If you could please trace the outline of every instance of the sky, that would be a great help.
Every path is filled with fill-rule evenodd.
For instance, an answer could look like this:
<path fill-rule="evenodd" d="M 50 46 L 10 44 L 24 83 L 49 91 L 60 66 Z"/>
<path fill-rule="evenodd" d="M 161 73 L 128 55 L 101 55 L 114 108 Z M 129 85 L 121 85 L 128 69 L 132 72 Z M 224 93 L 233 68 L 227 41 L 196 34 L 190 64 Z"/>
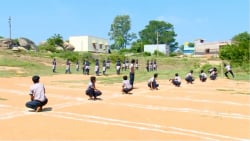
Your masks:
<path fill-rule="evenodd" d="M 139 38 L 138 33 L 146 27 L 149 23 L 149 21 L 154 20 L 164 21 L 173 25 L 174 30 L 177 35 L 175 39 L 181 45 L 187 42 L 193 42 L 197 39 L 203 39 L 207 42 L 231 40 L 230 39 L 239 33 L 246 32 L 250 33 L 250 0 L 6 0 L 1 1 L 0 18 L 0 35 L 6 38 L 10 38 L 9 17 L 11 17 L 11 36 L 13 39 L 23 37 L 27 38 L 33 41 L 37 44 L 46 40 L 56 34 L 60 34 L 64 40 L 68 40 L 70 36 L 82 36 L 87 35 L 99 37 L 107 39 L 112 43 L 109 39 L 108 32 L 110 31 L 110 27 L 117 15 L 129 15 L 131 22 L 131 26 L 130 33 L 136 33 Z"/>

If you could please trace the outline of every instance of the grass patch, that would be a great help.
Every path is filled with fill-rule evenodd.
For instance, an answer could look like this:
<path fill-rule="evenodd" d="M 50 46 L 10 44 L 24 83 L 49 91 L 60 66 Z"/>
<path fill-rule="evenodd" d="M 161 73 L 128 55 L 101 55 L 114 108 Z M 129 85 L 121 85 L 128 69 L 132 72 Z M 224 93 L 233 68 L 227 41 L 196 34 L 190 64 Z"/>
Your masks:
<path fill-rule="evenodd" d="M 135 72 L 135 82 L 146 82 L 154 73 L 158 73 L 158 80 L 165 80 L 167 81 L 171 78 L 173 78 L 175 73 L 179 73 L 179 74 L 183 81 L 187 73 L 192 69 L 194 72 L 194 77 L 198 78 L 201 69 L 203 69 L 206 73 L 209 66 L 217 67 L 218 71 L 218 77 L 225 77 L 222 70 L 225 68 L 221 68 L 221 65 L 215 65 L 209 64 L 209 60 L 202 58 L 198 58 L 186 57 L 182 58 L 172 57 L 167 57 L 163 56 L 161 57 L 149 56 L 145 57 L 139 56 L 131 56 L 127 59 L 139 59 L 139 70 Z M 0 77 L 14 77 L 31 76 L 35 74 L 46 76 L 62 74 L 66 73 L 65 72 L 65 64 L 66 60 L 61 58 L 57 58 L 57 73 L 52 73 L 51 63 L 52 59 L 51 54 L 47 53 L 31 52 L 15 52 L 8 50 L 1 50 L 0 55 L 0 66 L 5 67 L 18 67 L 20 70 L 1 70 Z M 129 71 L 121 71 L 121 75 L 116 75 L 115 64 L 114 60 L 111 64 L 111 69 L 107 69 L 108 77 L 97 77 L 97 81 L 101 83 L 106 84 L 121 83 L 123 74 L 129 76 Z M 236 76 L 234 80 L 250 80 L 250 73 L 243 71 L 239 68 L 233 68 Z M 155 59 L 157 60 L 158 68 L 158 72 L 146 72 L 146 64 L 148 60 L 150 61 Z M 82 69 L 78 72 L 75 71 L 75 64 L 73 61 L 71 65 L 71 70 L 73 74 L 82 74 Z M 94 66 L 95 62 L 91 62 L 90 75 L 88 76 L 95 76 L 94 70 Z M 102 59 L 106 59 L 111 56 L 108 54 L 103 54 L 99 56 L 102 63 Z M 80 56 L 79 60 L 81 65 L 82 63 L 82 56 Z M 77 81 L 73 82 L 66 81 L 65 83 L 77 83 Z M 102 70 L 102 66 L 100 66 L 100 70 Z M 84 81 L 78 81 L 80 83 Z"/>
<path fill-rule="evenodd" d="M 2 98 L 0 96 L 0 100 L 6 100 L 8 99 Z"/>
<path fill-rule="evenodd" d="M 236 93 L 231 93 L 234 94 L 239 94 L 246 95 L 250 95 L 250 92 L 238 92 Z"/>
<path fill-rule="evenodd" d="M 215 89 L 218 91 L 233 91 L 235 90 L 229 89 Z"/>

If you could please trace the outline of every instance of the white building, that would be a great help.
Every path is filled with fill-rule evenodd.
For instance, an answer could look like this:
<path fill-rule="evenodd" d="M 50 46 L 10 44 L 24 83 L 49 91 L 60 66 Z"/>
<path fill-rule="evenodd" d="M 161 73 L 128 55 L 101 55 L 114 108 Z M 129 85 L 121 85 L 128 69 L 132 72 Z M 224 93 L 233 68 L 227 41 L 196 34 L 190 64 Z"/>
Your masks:
<path fill-rule="evenodd" d="M 151 44 L 149 45 L 144 45 L 144 52 L 150 52 L 151 54 L 155 52 L 153 51 L 158 51 L 163 53 L 167 55 L 169 55 L 170 49 L 169 51 L 169 46 L 165 44 Z"/>
<path fill-rule="evenodd" d="M 73 45 L 75 47 L 74 51 L 79 51 L 90 52 L 103 53 L 107 53 L 109 49 L 108 41 L 107 39 L 91 36 L 73 36 L 69 37 L 69 43 Z"/>
<path fill-rule="evenodd" d="M 202 39 L 198 39 L 194 41 L 195 49 L 194 53 L 196 54 L 194 55 L 202 55 L 209 54 L 218 55 L 220 48 L 224 45 L 229 45 L 231 44 L 231 40 L 225 41 L 220 41 L 210 42 L 206 42 Z"/>

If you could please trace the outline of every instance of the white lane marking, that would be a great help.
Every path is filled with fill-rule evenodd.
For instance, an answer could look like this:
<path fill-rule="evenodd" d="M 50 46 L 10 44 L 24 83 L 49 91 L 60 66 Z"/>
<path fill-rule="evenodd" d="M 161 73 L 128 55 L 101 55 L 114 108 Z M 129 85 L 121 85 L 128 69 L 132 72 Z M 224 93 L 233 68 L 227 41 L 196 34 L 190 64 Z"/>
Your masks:
<path fill-rule="evenodd" d="M 179 108 L 166 106 L 162 106 L 146 105 L 130 103 L 116 103 L 108 102 L 104 102 L 102 103 L 107 104 L 119 106 L 123 106 L 137 108 L 153 110 L 165 111 L 180 112 L 190 112 L 200 114 L 204 114 L 212 116 L 219 116 L 223 117 L 232 118 L 243 119 L 250 120 L 250 116 L 249 115 L 245 115 L 237 113 L 228 113 L 213 111 L 207 110 L 203 110 L 188 108 Z"/>
<path fill-rule="evenodd" d="M 226 139 L 235 140 L 243 141 L 243 140 L 245 141 L 250 139 L 245 139 L 236 137 L 232 137 L 224 135 L 211 133 L 205 132 L 194 130 L 187 129 L 174 127 L 168 127 L 168 128 L 178 131 L 182 131 L 187 133 L 191 133 L 207 136 L 209 136 Z"/>
<path fill-rule="evenodd" d="M 188 101 L 200 103 L 204 103 L 219 104 L 231 105 L 238 106 L 245 106 L 250 107 L 250 104 L 245 104 L 236 102 L 228 101 L 221 101 L 211 100 L 203 99 L 199 99 L 184 97 L 171 97 L 155 96 L 147 96 L 149 95 L 143 97 L 152 98 L 158 99 L 171 100 L 186 101 Z"/>
<path fill-rule="evenodd" d="M 115 119 L 102 117 L 89 115 L 79 114 L 72 113 L 66 112 L 54 112 L 50 113 L 45 115 L 45 114 L 42 115 L 49 116 L 68 119 L 80 121 L 93 123 L 107 125 L 119 126 L 128 128 L 132 128 L 140 130 L 144 130 L 162 133 L 165 134 L 173 134 L 187 136 L 194 137 L 202 139 L 220 141 L 218 140 L 210 137 L 206 137 L 202 135 L 197 135 L 193 133 L 187 133 L 180 131 L 171 131 L 168 129 L 163 129 L 166 128 L 161 126 L 161 125 L 147 123 L 137 122 L 122 120 Z"/>
<path fill-rule="evenodd" d="M 203 99 L 199 99 L 184 97 L 171 97 L 161 96 L 157 94 L 158 95 L 147 95 L 144 93 L 151 93 L 149 92 L 155 93 L 153 92 L 157 92 L 159 91 L 145 90 L 141 90 L 138 92 L 134 92 L 134 96 L 139 97 L 154 98 L 154 99 L 169 100 L 188 101 L 200 103 L 204 103 L 219 104 L 227 105 L 240 106 L 245 106 L 250 107 L 250 104 L 248 103 L 243 103 L 231 101 L 227 101 L 223 100 L 225 101 L 211 100 Z"/>
<path fill-rule="evenodd" d="M 34 114 L 32 112 L 22 111 L 13 111 L 15 112 L 11 112 L 5 113 L 0 115 L 0 120 L 9 119 L 16 118 L 14 117 L 19 117 L 27 115 Z"/>
<path fill-rule="evenodd" d="M 132 96 L 137 96 L 149 98 L 154 98 L 158 99 L 171 100 L 188 101 L 200 103 L 207 103 L 216 104 L 214 103 L 228 105 L 241 106 L 245 106 L 250 107 L 250 104 L 234 102 L 232 101 L 219 101 L 213 100 L 199 99 L 183 97 L 171 97 L 173 98 L 160 96 L 141 95 L 143 94 L 150 91 L 143 90 L 139 92 L 137 92 Z M 50 97 L 58 98 L 62 99 L 71 100 L 77 100 L 81 101 L 84 99 L 81 97 L 77 97 L 71 96 L 61 95 L 50 93 L 46 94 Z M 15 90 L 3 89 L 0 88 L 0 92 L 5 92 L 12 93 L 20 95 L 27 95 L 27 91 L 19 91 Z M 84 92 L 83 91 L 83 96 L 85 96 Z M 120 95 L 120 98 L 122 94 L 116 94 L 119 95 Z M 73 90 L 72 88 L 71 90 Z M 119 97 L 118 95 L 117 97 Z"/>
<path fill-rule="evenodd" d="M 11 107 L 10 105 L 6 105 L 0 104 L 0 108 L 4 108 Z"/>

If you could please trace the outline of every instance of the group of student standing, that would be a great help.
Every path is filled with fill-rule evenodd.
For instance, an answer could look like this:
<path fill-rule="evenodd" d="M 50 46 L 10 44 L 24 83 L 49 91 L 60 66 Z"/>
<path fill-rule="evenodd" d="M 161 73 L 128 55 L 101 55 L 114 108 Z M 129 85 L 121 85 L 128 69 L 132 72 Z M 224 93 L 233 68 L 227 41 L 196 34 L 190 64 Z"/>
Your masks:
<path fill-rule="evenodd" d="M 121 62 L 119 58 L 116 62 L 116 73 L 119 75 L 121 71 L 124 71 L 129 70 L 129 60 L 127 59 L 122 62 Z M 83 74 L 88 75 L 89 75 L 90 71 L 90 65 L 91 63 L 87 60 L 83 60 L 82 66 L 82 70 Z M 110 69 L 111 60 L 108 58 L 106 62 L 105 58 L 102 63 L 102 74 L 105 75 L 106 75 L 106 70 L 109 69 Z M 95 62 L 95 67 L 94 69 L 96 76 L 99 76 L 101 72 L 100 67 L 100 63 L 99 59 L 96 59 Z M 71 63 L 69 59 L 66 60 L 66 65 L 65 74 L 70 74 L 71 72 Z M 57 63 L 55 57 L 52 62 L 52 72 L 56 73 L 56 67 Z M 139 68 L 138 59 L 136 59 L 134 63 L 134 67 L 138 70 Z M 76 71 L 79 71 L 80 69 L 79 61 L 77 59 L 76 64 Z"/>

